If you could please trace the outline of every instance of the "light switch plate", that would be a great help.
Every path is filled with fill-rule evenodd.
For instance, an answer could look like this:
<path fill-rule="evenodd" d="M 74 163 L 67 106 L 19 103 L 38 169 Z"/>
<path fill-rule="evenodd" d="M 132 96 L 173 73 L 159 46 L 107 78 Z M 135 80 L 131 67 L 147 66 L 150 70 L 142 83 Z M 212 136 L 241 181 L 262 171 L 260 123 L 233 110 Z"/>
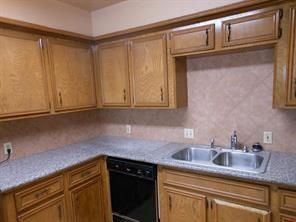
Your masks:
<path fill-rule="evenodd" d="M 184 128 L 184 138 L 191 139 L 195 138 L 194 137 L 194 129 L 186 128 Z"/>
<path fill-rule="evenodd" d="M 265 131 L 264 134 L 263 143 L 266 144 L 272 144 L 273 138 L 272 139 L 273 135 L 271 131 Z"/>
<path fill-rule="evenodd" d="M 131 125 L 126 125 L 126 132 L 127 134 L 131 134 Z"/>

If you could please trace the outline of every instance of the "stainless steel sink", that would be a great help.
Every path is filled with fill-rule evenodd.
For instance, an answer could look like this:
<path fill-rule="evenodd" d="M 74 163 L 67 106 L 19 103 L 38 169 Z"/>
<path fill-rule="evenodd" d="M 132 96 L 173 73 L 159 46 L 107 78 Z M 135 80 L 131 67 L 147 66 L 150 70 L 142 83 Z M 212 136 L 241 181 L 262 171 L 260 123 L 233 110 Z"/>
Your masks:
<path fill-rule="evenodd" d="M 203 148 L 191 147 L 182 150 L 176 153 L 171 157 L 178 160 L 180 160 L 192 162 L 206 162 L 211 161 L 214 156 L 218 153 L 216 150 L 209 149 L 207 148 Z"/>
<path fill-rule="evenodd" d="M 270 158 L 270 153 L 265 151 L 259 152 L 250 152 L 246 153 L 239 150 L 221 149 L 223 148 L 212 149 L 207 146 L 201 145 L 197 147 L 192 147 L 186 148 L 172 155 L 172 158 L 176 160 L 188 162 L 190 163 L 215 167 L 223 169 L 230 169 L 238 171 L 248 172 L 253 173 L 264 173 L 267 167 L 268 162 Z"/>
<path fill-rule="evenodd" d="M 256 172 L 260 173 L 265 171 L 266 169 L 267 164 L 266 159 L 268 162 L 269 156 L 266 152 L 254 153 L 245 153 L 237 151 L 232 152 L 228 151 L 230 152 L 222 152 L 217 155 L 215 159 L 213 159 L 213 163 L 222 167 L 232 168 L 232 169 L 245 171 L 248 172 Z"/>

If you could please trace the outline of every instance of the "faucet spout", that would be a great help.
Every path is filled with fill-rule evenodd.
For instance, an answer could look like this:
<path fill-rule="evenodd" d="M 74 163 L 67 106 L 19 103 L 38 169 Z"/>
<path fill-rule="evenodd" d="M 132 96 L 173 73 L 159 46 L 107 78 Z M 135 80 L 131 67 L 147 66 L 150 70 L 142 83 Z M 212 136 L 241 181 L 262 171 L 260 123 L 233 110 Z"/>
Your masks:
<path fill-rule="evenodd" d="M 234 131 L 232 136 L 231 134 L 230 148 L 233 150 L 237 149 L 238 139 L 236 131 Z"/>

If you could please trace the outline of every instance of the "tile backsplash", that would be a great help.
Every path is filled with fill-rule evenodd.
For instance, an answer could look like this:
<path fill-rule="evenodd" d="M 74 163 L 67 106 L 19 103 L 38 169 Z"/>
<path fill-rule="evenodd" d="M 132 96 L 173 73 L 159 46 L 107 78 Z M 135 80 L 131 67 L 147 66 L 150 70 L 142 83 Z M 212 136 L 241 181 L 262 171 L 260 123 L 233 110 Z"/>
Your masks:
<path fill-rule="evenodd" d="M 273 131 L 273 145 L 263 145 L 267 150 L 272 150 L 296 153 L 296 110 L 280 110 L 272 109 L 272 93 L 274 53 L 273 48 L 253 51 L 201 57 L 188 59 L 188 107 L 174 110 L 99 110 L 22 120 L 0 123 L 0 145 L 8 141 L 12 141 L 14 148 L 13 158 L 18 158 L 35 153 L 105 134 L 129 137 L 172 141 L 179 142 L 209 144 L 210 139 L 214 137 L 217 145 L 229 146 L 230 136 L 233 130 L 237 130 L 239 143 L 250 145 L 255 142 L 263 142 L 263 131 Z M 195 139 L 183 139 L 183 128 L 195 128 Z M 125 124 L 132 124 L 132 133 L 129 135 L 125 133 Z M 4 157 L 0 151 L 0 158 Z"/>
<path fill-rule="evenodd" d="M 113 135 L 128 136 L 125 132 L 125 124 L 132 124 L 132 132 L 131 137 L 167 140 L 179 142 L 209 144 L 213 137 L 218 145 L 229 146 L 230 140 L 230 136 L 234 130 L 237 130 L 239 142 L 249 146 L 255 142 L 259 142 L 263 143 L 263 131 L 273 131 L 273 145 L 263 145 L 267 150 L 275 150 L 287 152 L 296 152 L 296 110 L 280 110 L 272 109 L 272 95 L 274 64 L 274 49 L 265 49 L 253 51 L 201 57 L 188 59 L 187 69 L 188 71 L 188 107 L 175 110 L 104 110 L 100 112 L 100 116 L 102 127 L 102 131 L 106 134 Z M 195 139 L 183 139 L 183 128 L 191 128 L 195 129 Z"/>
<path fill-rule="evenodd" d="M 99 136 L 101 133 L 101 129 L 98 116 L 98 111 L 94 110 L 94 111 L 81 112 L 73 113 L 30 119 L 19 120 L 8 122 L 4 122 L 0 123 L 0 158 L 4 159 L 2 144 L 9 141 L 12 142 L 13 148 L 13 153 L 12 158 L 14 159 L 26 156 L 35 153 L 57 148 L 69 144 L 90 138 Z"/>

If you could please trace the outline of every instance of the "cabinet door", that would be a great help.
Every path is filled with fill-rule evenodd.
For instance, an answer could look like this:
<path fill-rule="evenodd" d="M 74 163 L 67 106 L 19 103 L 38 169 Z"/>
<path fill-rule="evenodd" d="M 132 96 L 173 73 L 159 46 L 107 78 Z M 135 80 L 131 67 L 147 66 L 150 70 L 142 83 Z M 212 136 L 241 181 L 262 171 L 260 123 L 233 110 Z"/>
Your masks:
<path fill-rule="evenodd" d="M 60 198 L 58 199 L 52 200 L 25 213 L 19 216 L 18 219 L 19 222 L 66 222 L 65 207 L 65 203 L 64 198 Z"/>
<path fill-rule="evenodd" d="M 288 87 L 288 98 L 287 105 L 291 105 L 296 106 L 296 7 L 292 8 L 291 7 L 290 16 L 290 27 L 289 25 L 290 30 L 289 45 L 290 43 L 289 50 L 289 57 L 288 62 L 289 60 L 288 73 L 288 82 L 289 80 Z"/>
<path fill-rule="evenodd" d="M 175 31 L 171 33 L 171 53 L 173 54 L 177 54 L 193 52 L 202 51 L 206 50 L 213 49 L 215 44 L 214 40 L 215 34 L 215 26 L 216 25 L 212 24 L 211 25 L 207 25 L 178 31 Z"/>
<path fill-rule="evenodd" d="M 147 37 L 138 38 L 131 41 L 130 52 L 129 56 L 130 71 L 132 78 L 133 87 L 132 87 L 134 99 L 134 106 L 139 107 L 155 107 L 168 106 L 167 67 L 167 55 L 166 34 L 160 35 L 155 35 Z"/>
<path fill-rule="evenodd" d="M 102 104 L 104 106 L 130 106 L 130 98 L 128 66 L 128 61 L 127 44 L 124 42 L 117 43 L 113 43 L 102 46 L 99 46 L 99 65 L 101 86 Z"/>
<path fill-rule="evenodd" d="M 87 182 L 76 188 L 70 191 L 71 193 L 70 195 L 72 211 L 72 220 L 70 221 L 77 222 L 103 222 L 105 221 L 103 212 L 102 201 L 103 200 L 101 192 L 101 178 L 95 178 L 94 180 Z"/>
<path fill-rule="evenodd" d="M 206 222 L 206 197 L 198 194 L 180 189 L 165 187 L 164 190 L 164 197 L 166 198 L 160 200 L 161 202 L 161 208 L 163 208 L 164 215 L 161 214 L 161 221 L 166 222 Z"/>
<path fill-rule="evenodd" d="M 246 16 L 241 16 L 239 15 L 232 19 L 227 20 L 222 22 L 222 43 L 223 47 L 230 46 L 238 45 L 247 44 L 272 40 L 276 40 L 279 36 L 279 32 L 280 10 L 271 11 L 260 13 L 256 13 L 252 15 Z"/>
<path fill-rule="evenodd" d="M 95 82 L 94 77 L 91 46 L 75 42 L 69 42 L 62 40 L 50 40 L 48 41 L 52 71 L 52 85 L 55 104 L 55 108 L 57 111 L 61 110 L 65 110 L 85 108 L 96 107 Z"/>
<path fill-rule="evenodd" d="M 42 113 L 46 113 L 50 111 L 49 99 L 48 98 L 47 78 L 44 65 L 44 61 L 42 49 L 42 41 L 40 37 L 24 33 L 0 29 L 0 118 L 3 117 L 23 115 Z"/>
<path fill-rule="evenodd" d="M 220 200 L 212 200 L 213 206 L 213 221 L 216 222 L 265 222 L 269 222 L 270 220 L 270 213 L 266 211 L 253 208 L 246 206 L 240 205 L 222 201 Z"/>

